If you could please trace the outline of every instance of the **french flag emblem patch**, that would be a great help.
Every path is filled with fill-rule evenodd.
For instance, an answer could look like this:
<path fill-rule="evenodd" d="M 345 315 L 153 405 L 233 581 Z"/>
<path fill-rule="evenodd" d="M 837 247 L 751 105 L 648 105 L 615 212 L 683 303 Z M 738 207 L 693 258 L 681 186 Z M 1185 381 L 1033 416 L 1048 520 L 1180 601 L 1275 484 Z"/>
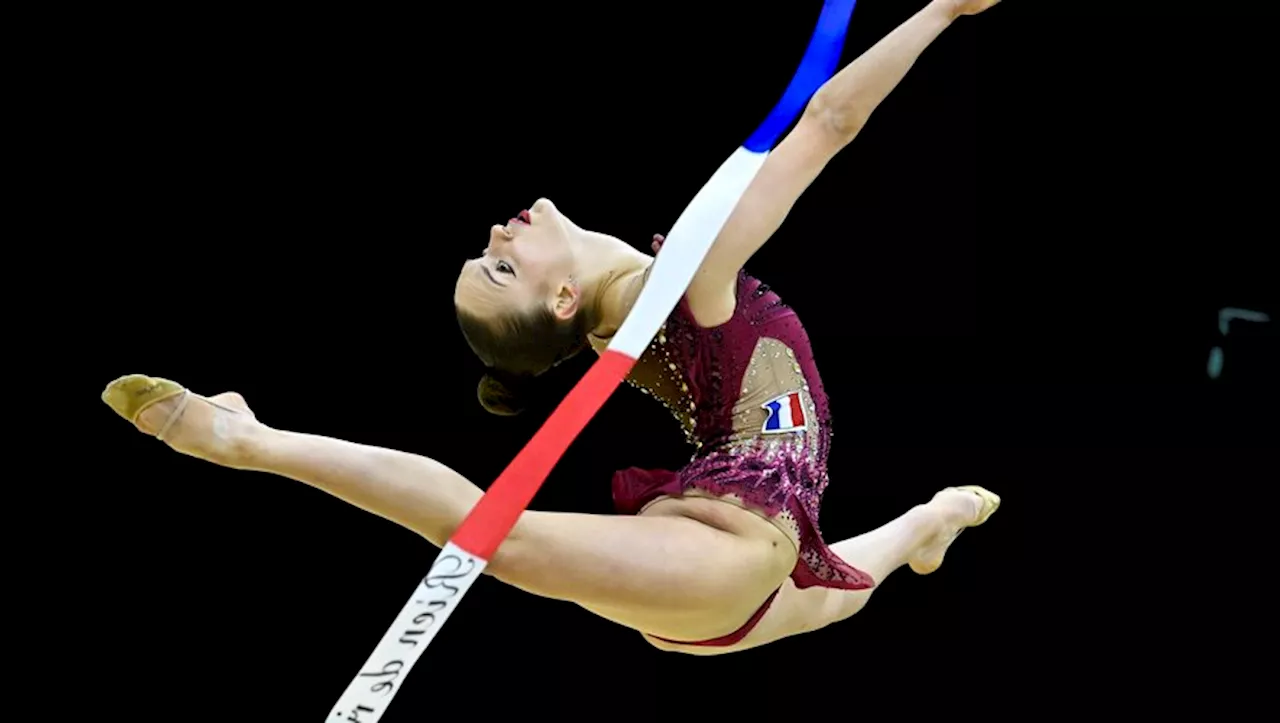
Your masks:
<path fill-rule="evenodd" d="M 806 426 L 806 418 L 800 391 L 793 391 L 775 398 L 762 405 L 768 414 L 761 431 L 766 434 L 783 433 L 804 430 Z"/>

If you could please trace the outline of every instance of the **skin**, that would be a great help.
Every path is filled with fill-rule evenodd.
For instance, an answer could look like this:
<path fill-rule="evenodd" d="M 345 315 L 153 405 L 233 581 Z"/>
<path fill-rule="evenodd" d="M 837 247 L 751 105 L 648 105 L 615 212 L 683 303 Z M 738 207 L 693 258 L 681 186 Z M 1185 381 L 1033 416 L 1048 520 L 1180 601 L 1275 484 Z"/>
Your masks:
<path fill-rule="evenodd" d="M 883 39 L 819 90 L 799 124 L 776 148 L 726 224 L 687 293 L 696 319 L 710 327 L 732 317 L 734 284 L 739 270 L 779 227 L 792 206 L 833 156 L 857 135 L 873 111 L 905 75 L 922 50 L 960 15 L 975 15 L 998 4 L 1000 0 L 935 0 Z M 640 290 L 639 280 L 652 258 L 617 238 L 578 227 L 549 200 L 542 197 L 530 209 L 530 224 L 514 218 L 506 224 L 492 226 L 484 254 L 463 264 L 455 289 L 455 306 L 483 320 L 507 313 L 521 313 L 538 304 L 567 319 L 582 312 L 592 321 L 592 334 L 607 338 L 618 328 Z"/>
<path fill-rule="evenodd" d="M 788 577 L 798 558 L 793 539 L 763 517 L 724 501 L 693 497 L 661 499 L 636 517 L 526 511 L 490 562 L 487 573 L 533 594 L 572 602 L 638 632 L 660 649 L 703 655 L 737 651 L 819 628 L 851 616 L 865 605 L 873 590 L 797 589 Z M 318 436 L 275 429 L 260 422 L 237 393 L 225 393 L 208 400 L 194 396 L 163 441 L 175 450 L 230 468 L 269 472 L 309 484 L 415 531 L 437 545 L 443 545 L 484 492 L 446 466 L 425 457 Z M 695 320 L 710 327 L 733 314 L 733 281 L 742 265 L 774 233 L 797 198 L 839 150 L 847 145 L 928 44 L 959 15 L 979 13 L 999 0 L 935 0 L 828 82 L 814 97 L 807 112 L 769 158 L 721 233 L 687 293 Z M 455 304 L 484 320 L 540 303 L 564 318 L 586 313 L 595 334 L 610 337 L 630 309 L 651 258 L 615 238 L 576 227 L 552 202 L 542 199 L 532 206 L 530 223 L 493 226 L 485 253 L 463 265 L 455 291 Z M 840 557 L 880 581 L 905 564 L 920 574 L 935 571 L 958 531 L 978 520 L 982 501 L 974 495 L 949 488 L 878 529 L 831 546 Z M 779 592 L 768 612 L 745 639 L 730 647 L 690 646 L 656 639 L 701 640 L 725 635 L 739 628 L 774 590 Z M 139 430 L 153 436 L 177 409 L 176 399 L 144 409 L 135 422 Z"/>
<path fill-rule="evenodd" d="M 592 332 L 606 336 L 616 330 L 640 289 L 640 280 L 653 258 L 610 235 L 588 231 L 576 225 L 551 201 L 541 197 L 530 207 L 527 222 L 514 218 L 506 224 L 491 227 L 487 244 L 480 257 L 465 261 L 457 279 L 454 300 L 459 309 L 485 321 L 506 314 L 523 312 L 542 305 L 564 320 L 583 313 L 593 320 Z"/>

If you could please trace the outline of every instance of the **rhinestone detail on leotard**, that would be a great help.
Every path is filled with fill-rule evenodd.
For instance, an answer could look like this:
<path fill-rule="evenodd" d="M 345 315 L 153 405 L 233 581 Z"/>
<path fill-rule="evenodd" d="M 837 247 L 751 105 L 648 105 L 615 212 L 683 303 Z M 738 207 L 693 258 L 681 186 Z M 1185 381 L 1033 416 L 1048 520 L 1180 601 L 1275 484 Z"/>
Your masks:
<path fill-rule="evenodd" d="M 681 425 L 695 450 L 690 463 L 677 472 L 626 470 L 615 475 L 615 499 L 620 509 L 637 510 L 660 495 L 699 495 L 731 500 L 772 520 L 792 533 L 799 543 L 799 560 L 792 576 L 799 588 L 817 585 L 857 590 L 875 585 L 869 576 L 839 559 L 822 540 L 818 520 L 822 495 L 829 482 L 826 469 L 831 433 L 828 406 L 806 333 L 792 310 L 765 285 L 742 273 L 738 279 L 737 304 L 732 319 L 711 329 L 698 326 L 683 299 L 635 366 L 627 382 L 663 403 Z M 762 434 L 762 426 L 767 414 L 761 405 L 778 395 L 798 391 L 807 421 L 804 430 L 783 434 Z"/>

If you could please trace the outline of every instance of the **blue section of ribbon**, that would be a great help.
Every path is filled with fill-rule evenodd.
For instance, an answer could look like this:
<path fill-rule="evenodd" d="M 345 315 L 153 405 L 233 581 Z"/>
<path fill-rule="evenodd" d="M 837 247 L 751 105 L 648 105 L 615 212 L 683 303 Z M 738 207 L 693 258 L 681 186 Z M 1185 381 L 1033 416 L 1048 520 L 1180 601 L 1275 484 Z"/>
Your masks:
<path fill-rule="evenodd" d="M 834 72 L 840 58 L 850 19 L 857 0 L 826 0 L 813 35 L 799 66 L 790 84 L 770 114 L 743 146 L 748 151 L 762 153 L 770 150 L 803 109 L 810 98 Z"/>

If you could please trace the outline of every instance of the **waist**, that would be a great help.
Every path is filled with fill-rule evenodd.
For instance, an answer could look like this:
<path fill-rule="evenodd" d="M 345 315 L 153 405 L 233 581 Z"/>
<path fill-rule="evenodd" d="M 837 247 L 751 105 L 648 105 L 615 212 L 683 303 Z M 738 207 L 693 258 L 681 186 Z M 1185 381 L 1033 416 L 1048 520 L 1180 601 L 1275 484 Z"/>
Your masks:
<path fill-rule="evenodd" d="M 815 450 L 824 449 L 830 436 L 826 397 L 802 378 L 790 384 L 772 384 L 749 390 L 746 384 L 729 410 L 714 404 L 698 403 L 699 415 L 689 420 L 691 424 L 687 431 L 696 444 L 700 456 L 720 451 L 743 453 L 782 447 L 805 446 Z"/>
<path fill-rule="evenodd" d="M 763 434 L 756 430 L 729 430 L 723 433 L 701 436 L 689 464 L 706 464 L 721 460 L 728 464 L 745 462 L 751 467 L 768 467 L 787 464 L 811 468 L 812 472 L 819 473 L 824 466 L 821 462 L 826 456 L 822 453 L 829 441 L 829 432 L 822 428 L 815 428 L 798 433 L 778 434 Z"/>

